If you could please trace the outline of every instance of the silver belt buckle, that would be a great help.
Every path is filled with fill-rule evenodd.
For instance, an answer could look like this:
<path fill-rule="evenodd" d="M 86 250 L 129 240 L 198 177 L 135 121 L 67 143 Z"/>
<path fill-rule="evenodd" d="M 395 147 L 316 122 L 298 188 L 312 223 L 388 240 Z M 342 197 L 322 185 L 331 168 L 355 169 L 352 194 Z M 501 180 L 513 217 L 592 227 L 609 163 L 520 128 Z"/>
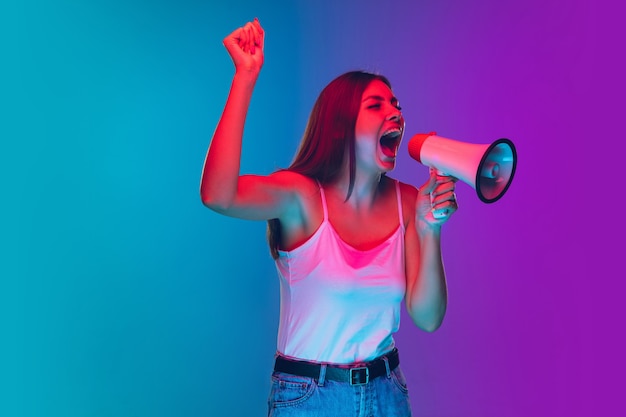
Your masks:
<path fill-rule="evenodd" d="M 366 367 L 360 367 L 358 368 L 351 368 L 349 373 L 350 379 L 350 385 L 363 385 L 369 383 L 369 369 Z M 365 378 L 363 382 L 363 374 Z M 364 373 L 360 372 L 364 370 Z"/>

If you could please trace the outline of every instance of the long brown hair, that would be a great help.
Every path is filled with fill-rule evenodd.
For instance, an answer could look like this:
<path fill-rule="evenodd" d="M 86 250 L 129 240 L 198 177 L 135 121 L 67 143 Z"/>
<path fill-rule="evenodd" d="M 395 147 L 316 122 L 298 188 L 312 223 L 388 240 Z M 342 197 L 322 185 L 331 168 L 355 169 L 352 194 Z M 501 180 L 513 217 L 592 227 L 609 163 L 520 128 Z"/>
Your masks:
<path fill-rule="evenodd" d="M 340 174 L 346 148 L 349 153 L 349 187 L 346 199 L 350 197 L 354 187 L 355 167 L 355 127 L 363 92 L 372 81 L 379 80 L 391 88 L 390 83 L 387 78 L 381 75 L 362 71 L 352 71 L 340 75 L 332 81 L 322 90 L 313 107 L 301 142 L 292 163 L 286 170 L 296 172 L 316 180 L 325 185 L 333 182 Z M 277 259 L 279 255 L 278 251 L 281 240 L 281 226 L 278 219 L 270 219 L 268 223 L 267 236 L 272 258 Z"/>

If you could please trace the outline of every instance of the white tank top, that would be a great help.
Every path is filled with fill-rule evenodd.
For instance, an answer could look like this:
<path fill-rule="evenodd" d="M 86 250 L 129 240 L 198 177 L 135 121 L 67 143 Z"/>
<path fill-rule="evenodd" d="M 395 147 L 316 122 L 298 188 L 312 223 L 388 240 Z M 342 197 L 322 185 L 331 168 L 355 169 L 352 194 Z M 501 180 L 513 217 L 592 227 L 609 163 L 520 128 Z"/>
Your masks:
<path fill-rule="evenodd" d="M 387 353 L 394 347 L 393 333 L 398 330 L 400 322 L 400 308 L 406 288 L 404 254 L 404 226 L 399 182 L 395 181 L 399 220 L 399 225 L 396 231 L 380 245 L 366 251 L 358 250 L 343 241 L 328 220 L 328 213 L 324 190 L 320 187 L 324 218 L 318 229 L 305 243 L 290 251 L 280 251 L 276 264 L 280 280 L 280 313 L 277 346 L 278 353 L 288 357 L 316 362 L 343 364 L 368 361 Z"/>

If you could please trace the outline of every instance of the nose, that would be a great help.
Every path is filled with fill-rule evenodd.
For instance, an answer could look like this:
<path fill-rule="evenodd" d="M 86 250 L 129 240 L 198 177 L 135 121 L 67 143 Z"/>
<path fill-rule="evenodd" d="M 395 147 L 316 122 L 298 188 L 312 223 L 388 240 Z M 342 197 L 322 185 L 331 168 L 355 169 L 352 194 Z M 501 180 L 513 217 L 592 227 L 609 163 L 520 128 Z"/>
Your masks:
<path fill-rule="evenodd" d="M 395 122 L 400 122 L 398 121 L 402 120 L 402 112 L 397 107 L 393 107 L 393 108 L 387 117 L 387 120 Z"/>
<path fill-rule="evenodd" d="M 393 109 L 387 117 L 388 122 L 389 121 L 393 121 L 400 122 L 402 119 L 402 114 L 400 110 L 394 107 Z"/>

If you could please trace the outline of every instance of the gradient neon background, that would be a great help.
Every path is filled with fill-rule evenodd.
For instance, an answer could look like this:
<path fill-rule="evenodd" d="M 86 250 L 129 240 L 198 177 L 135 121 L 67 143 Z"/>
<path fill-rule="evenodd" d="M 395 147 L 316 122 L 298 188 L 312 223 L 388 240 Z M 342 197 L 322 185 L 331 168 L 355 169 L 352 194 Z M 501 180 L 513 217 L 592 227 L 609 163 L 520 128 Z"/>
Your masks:
<path fill-rule="evenodd" d="M 408 135 L 435 130 L 442 136 L 483 144 L 505 136 L 517 144 L 520 165 L 510 191 L 497 204 L 483 205 L 465 183 L 457 186 L 461 208 L 446 227 L 443 241 L 451 303 L 441 330 L 429 335 L 413 327 L 406 316 L 397 338 L 416 416 L 624 416 L 624 234 L 622 162 L 625 112 L 623 11 L 610 4 L 596 1 L 351 1 L 343 0 L 239 2 L 163 1 L 22 1 L 5 1 L 0 8 L 0 44 L 2 53 L 0 117 L 2 198 L 0 268 L 0 416 L 242 416 L 265 415 L 278 314 L 278 283 L 264 240 L 264 224 L 227 219 L 204 209 L 198 197 L 199 177 L 206 148 L 225 101 L 233 69 L 220 39 L 256 15 L 267 30 L 266 62 L 255 93 L 246 130 L 243 171 L 265 174 L 290 162 L 317 92 L 334 76 L 357 67 L 381 72 L 391 79 L 407 119 Z M 420 186 L 428 171 L 407 156 L 405 140 L 394 176 Z"/>

